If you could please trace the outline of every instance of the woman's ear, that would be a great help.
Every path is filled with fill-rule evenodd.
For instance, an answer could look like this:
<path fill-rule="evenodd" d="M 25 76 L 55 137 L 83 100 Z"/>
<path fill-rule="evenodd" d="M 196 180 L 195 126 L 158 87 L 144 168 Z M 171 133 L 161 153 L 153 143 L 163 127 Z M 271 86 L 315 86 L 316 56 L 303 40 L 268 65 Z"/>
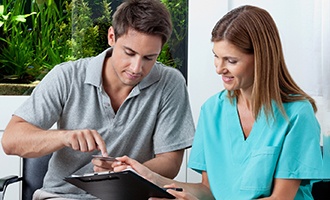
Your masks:
<path fill-rule="evenodd" d="M 113 27 L 111 26 L 108 30 L 108 42 L 109 46 L 114 46 L 115 42 L 115 35 Z"/>

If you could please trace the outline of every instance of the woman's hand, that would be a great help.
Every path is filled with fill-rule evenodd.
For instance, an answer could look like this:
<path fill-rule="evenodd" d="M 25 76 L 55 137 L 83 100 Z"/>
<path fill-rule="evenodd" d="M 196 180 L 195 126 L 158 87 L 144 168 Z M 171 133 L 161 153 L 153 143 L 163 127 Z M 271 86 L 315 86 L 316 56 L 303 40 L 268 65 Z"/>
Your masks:
<path fill-rule="evenodd" d="M 177 191 L 169 188 L 178 188 L 178 186 L 172 182 L 176 182 L 173 180 L 165 178 L 154 172 L 142 164 L 137 161 L 126 156 L 122 156 L 124 157 L 117 157 L 118 162 L 113 162 L 112 166 L 115 172 L 117 172 L 125 170 L 129 168 L 131 168 L 134 170 L 143 177 L 153 183 L 161 187 L 168 188 L 170 189 L 166 190 L 166 191 L 176 197 L 176 199 L 181 200 L 197 200 L 199 199 L 195 197 L 190 193 L 189 193 L 183 189 L 183 191 Z M 152 200 L 160 200 L 160 198 L 155 198 L 153 197 L 149 199 Z M 169 184 L 167 185 L 164 184 Z"/>
<path fill-rule="evenodd" d="M 187 192 L 183 189 L 182 191 L 177 191 L 173 189 L 170 189 L 171 188 L 178 188 L 177 185 L 173 184 L 169 184 L 171 185 L 165 185 L 164 188 L 169 188 L 169 189 L 165 190 L 169 193 L 173 195 L 176 199 L 181 200 L 198 200 L 198 198 L 197 198 L 191 194 Z M 161 200 L 163 199 L 157 198 L 149 198 L 149 200 Z"/>
<path fill-rule="evenodd" d="M 159 176 L 161 176 L 156 173 L 152 171 L 148 168 L 142 164 L 135 160 L 126 156 L 122 156 L 124 157 L 119 157 L 115 158 L 118 160 L 117 162 L 113 162 L 112 167 L 114 172 L 118 172 L 131 168 L 137 172 L 140 175 L 151 182 L 155 183 L 156 185 L 157 181 L 157 177 Z"/>

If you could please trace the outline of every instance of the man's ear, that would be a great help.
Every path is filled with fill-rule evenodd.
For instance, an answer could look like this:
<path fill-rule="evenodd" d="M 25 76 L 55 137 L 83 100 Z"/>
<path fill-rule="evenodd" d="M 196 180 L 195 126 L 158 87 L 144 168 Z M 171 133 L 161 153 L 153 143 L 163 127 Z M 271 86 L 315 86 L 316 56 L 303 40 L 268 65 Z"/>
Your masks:
<path fill-rule="evenodd" d="M 109 46 L 114 46 L 115 42 L 115 37 L 114 28 L 111 26 L 108 30 L 108 42 Z"/>

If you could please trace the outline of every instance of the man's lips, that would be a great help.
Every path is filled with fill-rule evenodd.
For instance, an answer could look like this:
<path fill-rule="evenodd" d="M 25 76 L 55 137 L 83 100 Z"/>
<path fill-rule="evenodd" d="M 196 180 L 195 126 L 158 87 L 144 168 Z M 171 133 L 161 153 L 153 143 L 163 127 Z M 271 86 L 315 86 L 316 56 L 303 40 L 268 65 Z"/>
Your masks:
<path fill-rule="evenodd" d="M 134 80 L 132 79 L 137 79 L 141 77 L 141 75 L 139 74 L 134 74 L 127 72 L 126 73 L 126 74 L 128 78 Z"/>

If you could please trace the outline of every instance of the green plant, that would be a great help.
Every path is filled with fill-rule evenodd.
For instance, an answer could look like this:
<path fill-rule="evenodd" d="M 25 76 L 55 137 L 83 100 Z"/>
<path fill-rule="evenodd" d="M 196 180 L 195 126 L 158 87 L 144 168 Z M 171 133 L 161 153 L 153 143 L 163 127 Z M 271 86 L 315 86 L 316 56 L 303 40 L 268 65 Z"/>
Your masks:
<path fill-rule="evenodd" d="M 106 40 L 107 30 L 111 24 L 111 12 L 110 3 L 107 2 L 107 0 L 97 1 L 89 0 L 91 1 L 81 0 L 72 0 L 72 32 L 71 47 L 74 59 L 78 59 L 78 58 L 94 56 L 103 51 L 107 46 L 101 44 L 107 44 Z"/>
<path fill-rule="evenodd" d="M 157 61 L 158 61 L 168 66 L 172 66 L 172 67 L 176 68 L 177 65 L 175 61 L 175 58 L 173 58 L 172 53 L 171 55 L 169 44 L 167 43 L 165 43 L 157 59 Z"/>
<path fill-rule="evenodd" d="M 8 11 L 8 18 L 2 29 L 0 36 L 0 40 L 4 42 L 0 49 L 1 53 L 0 57 L 2 77 L 2 81 L 13 82 L 30 82 L 39 78 L 40 79 L 47 73 L 52 66 L 63 61 L 61 57 L 60 49 L 66 49 L 61 42 L 57 40 L 58 36 L 59 24 L 66 16 L 62 17 L 53 0 L 44 1 L 40 0 L 31 2 L 31 14 L 23 14 L 26 6 L 24 1 L 14 0 L 16 1 L 4 1 L 3 3 L 4 13 Z M 30 23 L 27 23 L 26 18 L 30 17 Z M 19 20 L 15 20 L 14 16 L 19 16 Z M 11 15 L 13 16 L 11 20 L 9 20 Z"/>
<path fill-rule="evenodd" d="M 22 79 L 29 79 L 33 75 L 34 71 L 31 67 L 32 62 L 33 52 L 31 36 L 31 32 L 28 28 L 26 24 L 26 18 L 37 13 L 33 12 L 28 14 L 22 14 L 24 9 L 25 4 L 24 1 L 17 1 L 11 2 L 3 1 L 3 5 L 0 6 L 0 20 L 1 34 L 4 37 L 0 37 L 1 45 L 0 64 L 0 71 L 2 76 L 0 78 L 9 80 Z"/>
<path fill-rule="evenodd" d="M 101 40 L 100 36 L 106 39 L 107 30 L 110 25 L 111 10 L 110 5 L 107 0 L 94 1 L 88 0 L 98 6 L 97 17 L 88 6 L 87 0 L 58 1 L 50 0 L 32 0 L 30 5 L 31 13 L 23 15 L 26 1 L 14 0 L 10 1 L 5 0 L 0 8 L 0 41 L 1 45 L 0 52 L 0 69 L 2 82 L 10 80 L 10 82 L 30 82 L 36 80 L 40 80 L 57 64 L 70 60 L 74 60 L 83 57 L 93 56 L 104 50 L 107 43 L 103 40 L 104 45 L 100 45 Z M 29 16 L 29 21 L 25 20 Z"/>
<path fill-rule="evenodd" d="M 70 38 L 71 30 L 70 26 L 67 26 L 68 19 L 70 18 L 65 9 L 64 4 L 59 0 L 57 5 L 53 0 L 37 0 L 30 3 L 31 11 L 32 11 L 38 14 L 31 16 L 32 47 L 34 48 L 33 62 L 30 68 L 37 72 L 33 74 L 34 80 L 41 80 L 55 65 L 68 60 L 68 54 L 70 54 L 70 50 L 68 47 L 67 42 Z"/>
<path fill-rule="evenodd" d="M 187 0 L 175 0 L 177 1 L 169 0 L 161 0 L 166 6 L 169 10 L 171 14 L 173 26 L 172 40 L 169 41 L 171 45 L 176 45 L 186 37 L 187 33 L 187 19 L 188 9 Z"/>
<path fill-rule="evenodd" d="M 93 25 L 98 27 L 99 35 L 99 36 L 94 42 L 94 47 L 96 52 L 101 52 L 105 50 L 105 49 L 109 47 L 108 44 L 107 40 L 108 30 L 112 23 L 111 20 L 112 11 L 111 6 L 111 2 L 112 1 L 108 2 L 110 0 L 100 0 L 102 1 L 89 0 L 89 4 L 92 9 L 92 14 L 91 18 L 94 19 L 93 24 Z"/>
<path fill-rule="evenodd" d="M 173 31 L 171 37 L 167 43 L 163 48 L 161 53 L 159 56 L 158 60 L 162 62 L 167 65 L 172 66 L 176 68 L 181 68 L 183 64 L 183 60 L 186 58 L 185 51 L 185 45 L 187 33 L 187 19 L 188 9 L 187 0 L 160 0 L 169 10 L 171 14 L 173 27 Z"/>
<path fill-rule="evenodd" d="M 58 5 L 52 0 L 40 0 L 36 1 L 32 1 L 31 6 L 31 10 L 38 14 L 32 17 L 33 46 L 35 50 L 34 61 L 33 66 L 41 72 L 39 78 L 43 77 L 53 66 L 67 60 L 66 59 L 66 55 L 71 52 L 68 50 L 66 42 L 70 37 L 67 33 L 70 33 L 70 28 L 65 25 L 69 16 L 62 7 L 61 0 Z"/>
<path fill-rule="evenodd" d="M 26 1 L 14 0 L 3 0 L 0 8 L 0 81 L 8 80 L 18 82 L 30 82 L 36 80 L 40 80 L 57 64 L 70 60 L 97 55 L 108 47 L 107 40 L 107 32 L 110 25 L 111 27 L 111 0 L 100 0 L 96 1 L 92 0 L 36 0 Z M 185 55 L 182 55 L 182 46 L 185 46 L 187 31 L 187 0 L 178 0 L 174 1 L 166 0 L 161 0 L 169 9 L 172 15 L 173 29 L 173 33 L 170 39 L 164 46 L 157 60 L 165 64 L 176 68 L 180 68 L 185 60 Z M 23 11 L 31 8 L 27 14 Z"/>

